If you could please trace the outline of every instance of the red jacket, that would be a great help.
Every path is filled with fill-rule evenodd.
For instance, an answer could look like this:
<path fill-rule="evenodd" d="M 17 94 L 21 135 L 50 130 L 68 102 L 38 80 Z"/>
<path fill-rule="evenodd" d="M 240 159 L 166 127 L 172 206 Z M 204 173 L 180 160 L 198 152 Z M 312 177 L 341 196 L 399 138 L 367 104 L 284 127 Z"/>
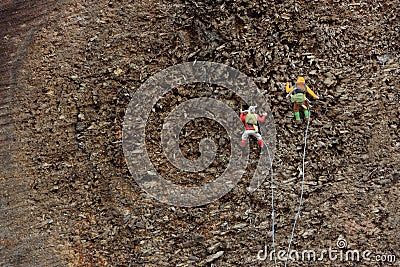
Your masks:
<path fill-rule="evenodd" d="M 245 130 L 255 130 L 254 126 L 253 125 L 249 125 L 246 123 L 246 119 L 247 113 L 241 113 L 240 116 L 240 120 L 244 123 L 245 127 Z M 266 115 L 261 116 L 261 117 L 257 115 L 257 118 L 258 122 L 262 122 L 261 123 L 265 121 L 266 117 Z"/>

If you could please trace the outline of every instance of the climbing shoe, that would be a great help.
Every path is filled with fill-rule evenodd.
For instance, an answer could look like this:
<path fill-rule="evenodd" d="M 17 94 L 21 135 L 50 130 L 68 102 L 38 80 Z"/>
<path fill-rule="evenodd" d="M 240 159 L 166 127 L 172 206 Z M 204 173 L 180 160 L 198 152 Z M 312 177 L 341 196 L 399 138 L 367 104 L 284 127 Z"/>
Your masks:
<path fill-rule="evenodd" d="M 263 141 L 264 140 L 258 140 L 258 142 L 259 146 L 262 151 L 265 150 L 266 150 L 266 146 Z"/>

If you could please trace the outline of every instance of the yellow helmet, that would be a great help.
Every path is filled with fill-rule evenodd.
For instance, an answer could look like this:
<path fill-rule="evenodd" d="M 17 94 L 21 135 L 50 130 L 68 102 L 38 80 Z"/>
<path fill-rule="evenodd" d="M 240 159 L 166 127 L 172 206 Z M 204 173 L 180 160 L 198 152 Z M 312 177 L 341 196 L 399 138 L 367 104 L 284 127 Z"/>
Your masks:
<path fill-rule="evenodd" d="M 297 80 L 297 83 L 305 83 L 305 79 L 303 77 L 299 76 Z"/>

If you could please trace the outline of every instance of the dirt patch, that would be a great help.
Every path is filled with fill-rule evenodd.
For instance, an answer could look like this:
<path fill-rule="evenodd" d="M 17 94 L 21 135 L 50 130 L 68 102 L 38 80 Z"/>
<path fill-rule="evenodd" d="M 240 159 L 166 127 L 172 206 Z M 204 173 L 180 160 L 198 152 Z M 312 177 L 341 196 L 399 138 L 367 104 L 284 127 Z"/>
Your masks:
<path fill-rule="evenodd" d="M 21 141 L 16 133 L 16 126 L 24 119 L 16 103 L 20 103 L 17 96 L 18 90 L 24 90 L 23 85 L 18 82 L 20 73 L 19 71 L 29 53 L 34 34 L 46 20 L 47 15 L 52 12 L 56 5 L 54 1 L 3 1 L 0 5 L 0 18 L 1 22 L 0 33 L 0 58 L 1 66 L 0 81 L 0 155 L 1 164 L 0 187 L 0 224 L 1 228 L 0 237 L 0 265 L 9 266 L 36 266 L 41 265 L 52 266 L 63 265 L 61 260 L 54 252 L 53 245 L 47 242 L 50 233 L 42 227 L 48 223 L 43 223 L 44 219 L 41 212 L 35 208 L 34 201 L 29 196 L 31 179 L 27 178 L 27 172 L 21 169 L 21 152 L 16 144 Z"/>

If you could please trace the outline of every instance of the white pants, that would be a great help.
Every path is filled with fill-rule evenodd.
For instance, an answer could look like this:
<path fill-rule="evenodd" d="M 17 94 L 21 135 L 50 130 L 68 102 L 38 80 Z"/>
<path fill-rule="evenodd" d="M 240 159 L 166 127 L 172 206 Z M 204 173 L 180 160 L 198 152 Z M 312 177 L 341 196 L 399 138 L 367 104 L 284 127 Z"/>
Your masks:
<path fill-rule="evenodd" d="M 258 141 L 259 140 L 262 140 L 262 136 L 257 132 L 253 130 L 245 130 L 242 136 L 242 140 L 247 140 L 248 136 L 251 135 L 256 137 Z"/>

